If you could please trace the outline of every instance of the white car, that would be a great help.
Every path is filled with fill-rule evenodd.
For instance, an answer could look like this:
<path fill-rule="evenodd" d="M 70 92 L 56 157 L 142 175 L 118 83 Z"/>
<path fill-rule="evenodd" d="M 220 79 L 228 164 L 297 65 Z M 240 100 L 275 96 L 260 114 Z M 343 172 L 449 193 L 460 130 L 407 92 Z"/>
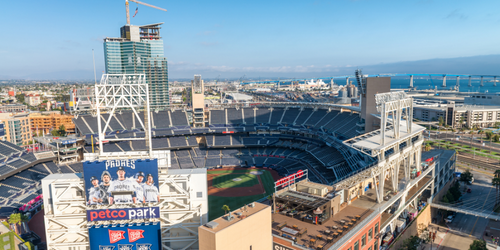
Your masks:
<path fill-rule="evenodd" d="M 445 220 L 446 223 L 451 223 L 453 221 L 454 217 L 451 215 L 449 215 Z"/>

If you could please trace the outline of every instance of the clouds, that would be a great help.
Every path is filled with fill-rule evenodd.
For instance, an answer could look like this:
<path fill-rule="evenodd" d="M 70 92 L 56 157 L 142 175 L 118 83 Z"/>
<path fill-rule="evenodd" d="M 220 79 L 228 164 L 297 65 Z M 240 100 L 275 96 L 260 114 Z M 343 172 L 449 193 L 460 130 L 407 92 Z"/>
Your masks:
<path fill-rule="evenodd" d="M 353 74 L 357 66 L 349 65 L 307 65 L 285 66 L 257 67 L 251 66 L 245 67 L 241 67 L 222 65 L 209 65 L 201 63 L 177 62 L 169 62 L 169 73 L 171 78 L 185 78 L 190 77 L 195 74 L 201 74 L 207 77 L 215 77 L 220 74 L 223 77 L 238 77 L 244 74 L 249 78 L 262 76 L 263 77 L 285 77 L 289 78 L 298 77 L 318 77 L 335 76 L 349 74 Z M 360 66 L 364 73 L 370 74 L 399 73 L 436 73 L 459 74 L 500 74 L 500 55 L 484 55 L 482 56 L 452 58 L 442 58 L 423 60 L 398 62 L 369 65 Z"/>
<path fill-rule="evenodd" d="M 459 11 L 461 10 L 456 9 L 452 11 L 446 16 L 446 19 L 452 19 L 461 20 L 465 20 L 469 17 L 468 16 L 461 12 Z"/>

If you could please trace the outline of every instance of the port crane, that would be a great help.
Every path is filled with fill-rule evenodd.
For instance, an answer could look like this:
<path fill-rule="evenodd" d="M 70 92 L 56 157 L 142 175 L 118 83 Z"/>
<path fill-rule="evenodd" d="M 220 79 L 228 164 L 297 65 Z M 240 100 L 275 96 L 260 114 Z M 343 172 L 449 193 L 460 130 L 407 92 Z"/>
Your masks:
<path fill-rule="evenodd" d="M 135 0 L 125 0 L 126 10 L 127 25 L 130 25 L 130 21 L 129 6 L 129 1 L 134 2 L 138 4 L 139 4 L 153 8 L 167 12 L 167 10 L 159 7 L 157 7 L 153 5 L 142 2 Z"/>

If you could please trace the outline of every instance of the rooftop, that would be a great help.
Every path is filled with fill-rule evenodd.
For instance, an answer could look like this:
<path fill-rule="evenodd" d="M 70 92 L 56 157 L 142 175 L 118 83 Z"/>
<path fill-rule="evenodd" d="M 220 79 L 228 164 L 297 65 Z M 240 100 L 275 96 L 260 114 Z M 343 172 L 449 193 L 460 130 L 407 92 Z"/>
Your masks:
<path fill-rule="evenodd" d="M 412 179 L 405 180 L 404 169 L 400 169 L 398 178 L 400 190 L 396 193 L 392 192 L 392 186 L 391 181 L 386 181 L 384 187 L 384 199 L 380 204 L 377 201 L 375 189 L 368 189 L 365 194 L 350 203 L 348 206 L 346 201 L 341 206 L 341 210 L 335 214 L 328 220 L 320 225 L 309 223 L 284 214 L 277 213 L 273 214 L 273 234 L 280 235 L 283 233 L 290 235 L 290 229 L 296 228 L 297 231 L 307 228 L 307 232 L 300 236 L 296 243 L 303 245 L 308 245 L 310 239 L 316 239 L 318 235 L 322 235 L 323 239 L 326 239 L 326 230 L 335 231 L 342 229 L 342 233 L 338 237 L 334 237 L 330 243 L 325 240 L 316 241 L 316 245 L 323 245 L 324 249 L 328 249 L 338 242 L 340 244 L 344 241 L 343 236 L 352 231 L 359 230 L 358 225 L 363 225 L 374 219 L 377 214 L 381 214 L 381 219 L 380 224 L 381 228 L 389 222 L 395 219 L 395 214 L 391 213 L 391 209 L 394 205 L 396 201 L 400 199 L 403 194 L 402 190 L 408 189 L 407 200 L 407 204 L 417 195 L 429 196 L 428 185 L 433 179 L 431 177 L 432 170 L 428 168 L 423 171 L 423 174 Z M 342 221 L 351 221 L 356 218 L 355 224 L 344 229 Z M 278 229 L 278 226 L 285 224 L 287 225 L 283 227 L 289 229 Z M 426 155 L 422 154 L 422 162 L 426 159 Z M 430 154 L 434 155 L 439 152 L 433 150 Z M 441 152 L 447 155 L 450 152 Z M 439 150 L 442 151 L 449 151 L 454 152 L 451 150 Z M 358 220 L 355 216 L 359 216 Z"/>
<path fill-rule="evenodd" d="M 216 219 L 215 219 L 201 227 L 205 230 L 216 233 L 235 224 L 243 219 L 261 211 L 269 207 L 269 206 L 258 202 L 254 202 L 254 207 L 246 206 L 231 212 L 233 219 L 229 221 L 226 218 L 226 216 L 222 216 Z M 209 227 L 211 224 L 214 228 Z M 238 216 L 237 213 L 241 213 Z"/>
<path fill-rule="evenodd" d="M 407 126 L 405 120 L 401 120 L 400 124 L 400 139 L 394 139 L 394 133 L 391 125 L 386 129 L 385 136 L 385 145 L 381 145 L 381 130 L 376 130 L 372 132 L 358 136 L 348 140 L 344 141 L 344 143 L 352 147 L 360 149 L 377 150 L 385 148 L 393 143 L 399 142 L 408 137 L 415 135 L 420 132 L 425 130 L 425 128 L 415 123 L 412 123 L 412 133 L 407 133 Z"/>

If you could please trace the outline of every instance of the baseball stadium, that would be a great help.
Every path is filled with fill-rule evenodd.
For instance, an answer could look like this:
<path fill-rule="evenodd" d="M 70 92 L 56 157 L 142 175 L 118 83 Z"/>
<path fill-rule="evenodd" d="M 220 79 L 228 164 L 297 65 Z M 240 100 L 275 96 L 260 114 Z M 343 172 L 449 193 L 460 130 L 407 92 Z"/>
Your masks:
<path fill-rule="evenodd" d="M 190 126 L 191 111 L 178 109 L 151 112 L 152 136 L 152 150 L 171 150 L 171 169 L 178 169 L 208 168 L 209 210 L 209 218 L 217 218 L 223 214 L 222 205 L 236 208 L 255 200 L 266 199 L 274 192 L 274 181 L 302 169 L 309 169 L 309 179 L 314 182 L 330 185 L 366 168 L 373 160 L 344 145 L 342 141 L 358 135 L 360 116 L 357 107 L 342 107 L 326 104 L 302 105 L 283 103 L 211 108 L 206 112 L 208 124 L 203 129 Z M 105 139 L 125 137 L 144 137 L 144 132 L 136 129 L 137 117 L 131 112 L 124 111 L 111 117 Z M 91 115 L 80 115 L 74 120 L 78 133 L 85 137 L 89 145 L 84 148 L 85 153 L 92 153 L 91 139 L 96 138 L 98 129 L 96 117 Z M 133 141 L 111 142 L 103 144 L 103 152 L 122 152 L 147 150 L 145 141 Z M 101 119 L 108 120 L 108 116 L 104 114 Z M 100 150 L 97 145 L 93 151 Z M 139 117 L 145 117 L 143 112 Z"/>
<path fill-rule="evenodd" d="M 284 102 L 219 104 L 210 106 L 196 106 L 196 94 L 193 89 L 193 107 L 150 111 L 125 109 L 100 112 L 76 112 L 74 120 L 77 135 L 72 140 L 55 138 L 41 142 L 54 150 L 37 152 L 6 142 L 0 142 L 0 156 L 5 160 L 0 165 L 0 201 L 2 206 L 16 208 L 33 215 L 30 227 L 37 234 L 47 238 L 47 244 L 54 248 L 95 244 L 93 248 L 110 243 L 91 239 L 109 225 L 124 227 L 123 219 L 127 221 L 130 230 L 150 230 L 161 233 L 160 245 L 164 249 L 199 249 L 198 228 L 210 227 L 208 221 L 223 223 L 227 213 L 232 211 L 243 219 L 245 211 L 254 211 L 256 202 L 273 206 L 272 225 L 273 243 L 293 249 L 303 249 L 328 228 L 341 227 L 336 221 L 359 220 L 358 225 L 344 226 L 346 237 L 323 241 L 321 246 L 330 249 L 348 249 L 356 232 L 368 232 L 369 228 L 392 235 L 398 223 L 398 216 L 404 211 L 419 207 L 422 201 L 438 192 L 450 178 L 451 166 L 438 178 L 432 178 L 435 157 L 421 156 L 422 133 L 423 127 L 412 124 L 412 101 L 403 92 L 376 94 L 381 89 L 369 88 L 383 82 L 389 90 L 390 78 L 367 78 L 368 86 L 361 107 L 319 103 L 298 103 Z M 122 178 L 134 178 L 144 190 L 143 204 L 137 204 L 137 191 L 130 190 L 133 181 Z M 96 199 L 103 194 L 98 186 L 101 181 L 108 185 L 109 205 L 102 199 Z M 112 209 L 111 215 L 119 215 L 122 221 L 113 220 L 103 209 Z M 145 195 L 148 182 L 151 186 L 151 197 Z M 110 187 L 119 180 L 121 188 L 116 190 Z M 111 185 L 103 178 L 105 171 L 112 181 Z M 401 116 L 400 122 L 391 121 L 396 115 Z M 139 244 L 147 244 L 158 239 L 148 239 Z M 433 187 L 434 180 L 441 180 L 442 184 Z M 117 195 L 117 205 L 111 203 Z M 377 245 L 376 239 L 371 239 L 371 244 Z M 300 236 L 309 230 L 311 235 Z M 116 169 L 108 171 L 108 164 Z M 271 230 L 263 223 L 263 230 Z M 96 215 L 89 220 L 88 213 Z"/>

